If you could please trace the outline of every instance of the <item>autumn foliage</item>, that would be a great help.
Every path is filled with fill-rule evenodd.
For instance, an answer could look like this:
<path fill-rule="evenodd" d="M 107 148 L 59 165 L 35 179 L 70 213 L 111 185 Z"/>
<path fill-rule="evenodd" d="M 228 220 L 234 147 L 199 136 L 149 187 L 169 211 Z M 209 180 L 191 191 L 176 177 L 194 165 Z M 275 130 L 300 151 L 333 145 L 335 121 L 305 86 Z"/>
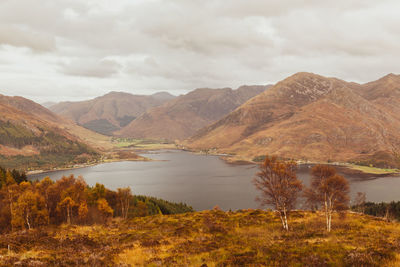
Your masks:
<path fill-rule="evenodd" d="M 31 229 L 47 225 L 58 225 L 63 223 L 70 224 L 83 224 L 106 223 L 113 217 L 121 217 L 125 219 L 153 214 L 164 213 L 164 214 L 185 212 L 192 211 L 192 208 L 182 204 L 175 204 L 153 198 L 137 196 L 132 195 L 131 188 L 119 188 L 115 191 L 110 190 L 98 183 L 94 186 L 88 186 L 82 177 L 75 178 L 73 175 L 54 181 L 47 177 L 39 181 L 31 182 L 26 180 L 25 175 L 15 171 L 8 171 L 0 169 L 0 232 L 5 232 L 23 229 Z"/>
<path fill-rule="evenodd" d="M 342 176 L 337 174 L 335 168 L 325 165 L 317 165 L 312 168 L 311 175 L 312 173 L 311 187 L 305 190 L 304 194 L 309 204 L 313 206 L 322 208 L 325 214 L 327 231 L 330 232 L 332 223 L 332 216 L 333 212 L 348 209 L 349 203 L 349 194 L 350 190 L 348 180 Z"/>
<path fill-rule="evenodd" d="M 260 171 L 254 180 L 254 183 L 257 189 L 261 191 L 261 195 L 258 199 L 262 205 L 272 205 L 279 213 L 281 219 L 282 225 L 285 230 L 289 230 L 288 221 L 288 217 L 290 212 L 295 206 L 299 193 L 302 189 L 302 184 L 300 180 L 298 180 L 296 174 L 297 166 L 295 162 L 286 162 L 279 160 L 274 156 L 270 157 L 268 155 L 260 166 Z"/>

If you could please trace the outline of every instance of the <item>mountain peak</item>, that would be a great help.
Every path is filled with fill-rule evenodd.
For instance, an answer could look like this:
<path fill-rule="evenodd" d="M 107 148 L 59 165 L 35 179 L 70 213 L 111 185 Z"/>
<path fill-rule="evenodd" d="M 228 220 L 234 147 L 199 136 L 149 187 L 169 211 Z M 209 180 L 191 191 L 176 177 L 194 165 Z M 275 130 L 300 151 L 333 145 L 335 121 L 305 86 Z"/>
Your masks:
<path fill-rule="evenodd" d="M 162 100 L 169 100 L 174 98 L 177 97 L 173 95 L 168 92 L 162 91 L 161 92 L 157 92 L 151 95 L 154 98 Z"/>
<path fill-rule="evenodd" d="M 326 77 L 312 73 L 303 72 L 299 72 L 287 78 L 282 81 L 277 83 L 271 90 L 266 91 L 266 94 L 274 94 L 280 99 L 289 99 L 292 104 L 298 105 L 302 105 L 311 101 L 314 101 L 325 95 L 331 91 L 333 87 L 340 85 L 342 81 L 335 79 Z"/>

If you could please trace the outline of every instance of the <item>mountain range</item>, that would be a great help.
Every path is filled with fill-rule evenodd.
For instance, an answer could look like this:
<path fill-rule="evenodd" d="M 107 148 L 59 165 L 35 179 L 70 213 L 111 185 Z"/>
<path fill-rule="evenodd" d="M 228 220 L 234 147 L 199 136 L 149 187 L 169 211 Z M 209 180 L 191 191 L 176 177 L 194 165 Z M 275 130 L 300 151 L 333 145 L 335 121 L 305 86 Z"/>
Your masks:
<path fill-rule="evenodd" d="M 166 92 L 161 92 L 151 95 L 137 95 L 121 92 L 111 92 L 107 94 L 87 101 L 71 102 L 63 102 L 51 105 L 48 109 L 59 115 L 70 119 L 84 127 L 99 133 L 109 135 L 125 126 L 137 117 L 152 107 L 158 106 L 176 97 Z"/>
<path fill-rule="evenodd" d="M 140 116 L 125 127 L 115 133 L 118 136 L 140 138 L 163 139 L 173 141 L 178 139 L 182 140 L 189 137 L 202 128 L 220 119 L 251 98 L 265 91 L 270 86 L 242 86 L 235 90 L 228 88 L 218 89 L 200 88 L 169 101 L 160 106 L 151 109 Z"/>
<path fill-rule="evenodd" d="M 215 89 L 203 88 L 175 97 L 167 93 L 159 93 L 149 96 L 141 96 L 118 92 L 113 92 L 91 100 L 78 102 L 64 102 L 50 106 L 51 111 L 32 101 L 21 97 L 11 97 L 0 95 L 0 165 L 5 162 L 12 163 L 19 157 L 22 164 L 28 164 L 28 160 L 33 161 L 35 165 L 45 164 L 43 160 L 56 161 L 77 162 L 97 157 L 101 152 L 111 148 L 110 138 L 89 129 L 119 137 L 166 140 L 175 141 L 186 148 L 197 151 L 209 151 L 233 155 L 234 160 L 258 160 L 267 154 L 274 154 L 284 158 L 316 162 L 349 162 L 386 168 L 400 165 L 400 75 L 390 74 L 375 81 L 363 84 L 354 83 L 310 73 L 301 72 L 291 76 L 272 86 L 242 86 L 235 90 L 229 88 Z"/>
<path fill-rule="evenodd" d="M 192 149 L 201 150 L 207 150 L 214 149 L 220 152 L 239 155 L 245 159 L 252 159 L 267 154 L 273 154 L 287 158 L 326 162 L 333 161 L 346 161 L 383 167 L 399 165 L 400 139 L 400 76 L 390 74 L 376 81 L 365 84 L 350 83 L 334 78 L 329 78 L 310 73 L 298 73 L 278 83 L 266 91 L 251 99 L 220 120 L 202 129 L 186 141 L 185 145 Z"/>

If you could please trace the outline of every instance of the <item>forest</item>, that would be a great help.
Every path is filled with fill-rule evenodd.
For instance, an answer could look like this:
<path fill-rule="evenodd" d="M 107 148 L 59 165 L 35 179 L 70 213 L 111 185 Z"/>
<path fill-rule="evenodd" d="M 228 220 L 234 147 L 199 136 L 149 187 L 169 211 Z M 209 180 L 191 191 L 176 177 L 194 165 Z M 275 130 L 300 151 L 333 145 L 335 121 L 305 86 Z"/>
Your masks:
<path fill-rule="evenodd" d="M 0 165 L 10 168 L 22 168 L 26 169 L 31 168 L 44 168 L 54 166 L 64 166 L 72 163 L 76 164 L 89 162 L 100 158 L 100 154 L 92 148 L 86 144 L 76 140 L 71 140 L 51 129 L 43 127 L 44 128 L 39 127 L 35 133 L 31 130 L 25 127 L 9 121 L 0 121 L 0 145 L 21 149 L 27 146 L 32 146 L 37 150 L 38 154 L 30 155 L 16 155 L 12 156 L 6 155 L 0 155 Z"/>
<path fill-rule="evenodd" d="M 24 229 L 33 229 L 41 226 L 66 224 L 77 224 L 86 225 L 106 223 L 113 217 L 121 217 L 125 219 L 157 214 L 176 214 L 194 211 L 191 207 L 181 203 L 177 204 L 151 197 L 133 195 L 130 188 L 119 188 L 115 191 L 107 189 L 104 185 L 97 183 L 93 186 L 87 185 L 83 177 L 74 177 L 73 175 L 54 181 L 47 177 L 40 181 L 28 181 L 25 173 L 14 170 L 7 170 L 0 167 L 0 233 Z"/>

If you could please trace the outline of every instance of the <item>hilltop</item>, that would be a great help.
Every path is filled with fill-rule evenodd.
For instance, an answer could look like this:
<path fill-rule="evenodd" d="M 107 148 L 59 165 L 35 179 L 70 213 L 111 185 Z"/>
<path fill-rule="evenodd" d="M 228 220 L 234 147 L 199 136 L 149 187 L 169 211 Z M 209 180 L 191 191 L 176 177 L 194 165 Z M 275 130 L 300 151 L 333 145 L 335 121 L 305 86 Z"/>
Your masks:
<path fill-rule="evenodd" d="M 81 226 L 72 226 L 64 225 L 54 228 L 48 228 L 4 234 L 0 239 L 0 265 L 61 266 L 108 266 L 112 265 L 129 266 L 144 265 L 167 266 L 242 266 L 246 264 L 268 266 L 394 266 L 399 263 L 399 255 L 400 225 L 369 216 L 349 212 L 341 216 L 335 214 L 332 233 L 324 232 L 324 219 L 322 214 L 302 211 L 293 212 L 291 219 L 291 230 L 287 232 L 283 231 L 278 216 L 273 211 L 245 210 L 234 212 L 226 212 L 215 210 L 173 215 L 159 215 L 134 218 L 126 221 L 114 220 L 105 225 Z M 6 250 L 10 244 L 10 251 Z"/>
<path fill-rule="evenodd" d="M 173 99 L 174 96 L 166 92 L 161 92 L 151 95 L 135 95 L 123 92 L 111 92 L 107 94 L 87 101 L 71 102 L 63 102 L 49 106 L 50 110 L 59 115 L 72 120 L 76 123 L 98 133 L 110 135 L 115 131 L 120 129 L 128 124 L 133 120 L 152 107 L 158 106 L 169 100 Z"/>
<path fill-rule="evenodd" d="M 140 138 L 161 139 L 173 141 L 177 139 L 182 140 L 191 136 L 198 130 L 218 120 L 229 113 L 249 99 L 265 91 L 270 86 L 242 86 L 235 90 L 228 88 L 218 89 L 200 88 L 171 100 L 160 106 L 150 109 L 119 131 L 115 132 L 116 135 L 126 137 Z"/>
<path fill-rule="evenodd" d="M 184 143 L 187 147 L 197 150 L 206 150 L 215 149 L 219 152 L 233 154 L 242 159 L 251 160 L 258 156 L 269 154 L 275 154 L 282 157 L 319 162 L 350 162 L 381 167 L 388 167 L 399 166 L 398 152 L 400 152 L 400 77 L 395 75 L 389 75 L 375 82 L 362 85 L 343 81 L 335 78 L 329 78 L 310 73 L 298 73 L 278 83 L 263 93 L 251 99 L 220 120 L 209 126 L 202 129 Z"/>

